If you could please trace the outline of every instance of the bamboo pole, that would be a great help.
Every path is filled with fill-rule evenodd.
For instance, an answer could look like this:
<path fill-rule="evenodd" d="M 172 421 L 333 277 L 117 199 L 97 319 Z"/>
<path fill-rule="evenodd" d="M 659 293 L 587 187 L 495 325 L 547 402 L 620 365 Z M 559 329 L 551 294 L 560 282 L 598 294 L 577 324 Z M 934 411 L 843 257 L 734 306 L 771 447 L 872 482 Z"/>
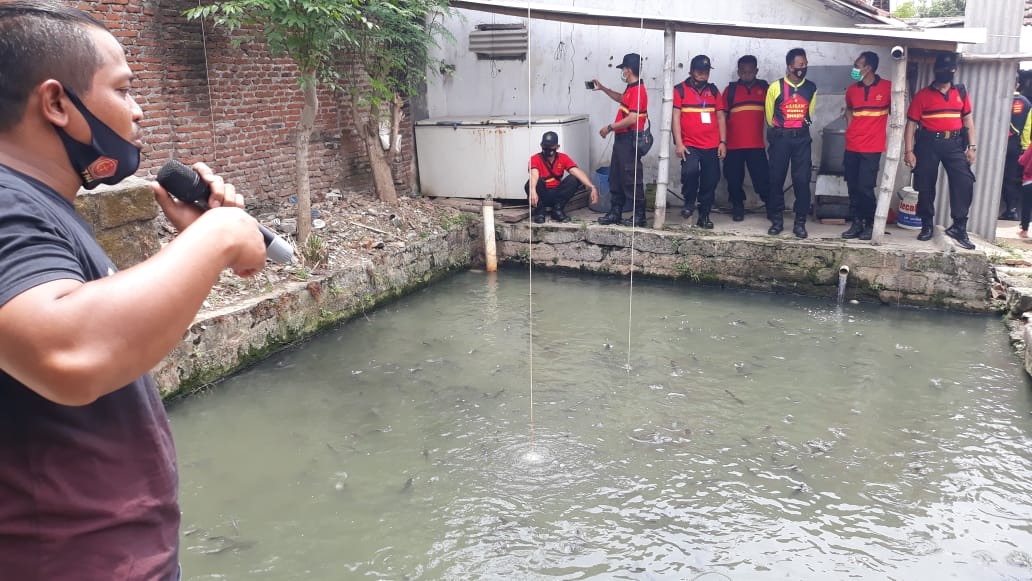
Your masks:
<path fill-rule="evenodd" d="M 886 155 L 878 186 L 877 201 L 872 238 L 872 244 L 881 244 L 883 239 L 894 186 L 900 163 L 906 117 L 906 103 L 905 94 L 908 51 L 905 47 L 902 57 L 897 61 L 892 81 L 892 97 L 887 140 Z"/>
<path fill-rule="evenodd" d="M 665 223 L 667 184 L 669 177 L 670 147 L 671 141 L 671 126 L 675 40 L 676 33 L 668 26 L 664 31 L 663 89 L 661 107 L 659 149 L 659 161 L 655 200 L 655 211 L 653 221 L 653 229 L 661 229 Z"/>

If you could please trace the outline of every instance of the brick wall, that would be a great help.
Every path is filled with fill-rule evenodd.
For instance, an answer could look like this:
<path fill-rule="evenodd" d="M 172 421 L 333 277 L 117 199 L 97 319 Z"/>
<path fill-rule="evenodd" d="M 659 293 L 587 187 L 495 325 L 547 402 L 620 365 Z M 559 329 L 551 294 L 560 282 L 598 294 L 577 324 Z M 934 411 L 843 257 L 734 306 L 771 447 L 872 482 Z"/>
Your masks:
<path fill-rule="evenodd" d="M 295 130 L 304 101 L 297 83 L 297 70 L 287 58 L 273 58 L 262 42 L 249 42 L 233 47 L 226 31 L 186 19 L 181 14 L 198 3 L 188 0 L 96 0 L 78 3 L 79 7 L 100 19 L 125 46 L 137 80 L 133 89 L 144 114 L 143 126 L 147 135 L 140 175 L 154 175 L 165 161 L 175 158 L 185 162 L 204 161 L 237 186 L 238 190 L 263 201 L 293 196 L 295 177 Z M 367 156 L 351 125 L 344 117 L 333 91 L 319 90 L 320 108 L 310 146 L 311 189 L 315 200 L 332 187 L 347 192 L 370 192 L 373 186 Z M 413 137 L 411 122 L 406 119 L 402 152 L 394 167 L 400 194 L 414 191 L 412 155 Z"/>

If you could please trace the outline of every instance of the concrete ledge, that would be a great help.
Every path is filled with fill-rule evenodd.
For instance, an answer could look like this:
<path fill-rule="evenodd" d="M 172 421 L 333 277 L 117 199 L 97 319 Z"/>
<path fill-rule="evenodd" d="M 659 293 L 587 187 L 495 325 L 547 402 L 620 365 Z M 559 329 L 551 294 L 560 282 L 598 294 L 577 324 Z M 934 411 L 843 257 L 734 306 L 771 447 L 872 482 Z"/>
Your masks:
<path fill-rule="evenodd" d="M 257 361 L 280 348 L 412 291 L 451 271 L 469 267 L 476 252 L 473 247 L 479 236 L 479 224 L 466 229 L 457 229 L 436 238 L 430 238 L 394 253 L 384 252 L 376 262 L 368 260 L 345 269 L 291 284 L 286 290 L 260 297 L 234 307 L 201 314 L 194 322 L 178 346 L 153 371 L 163 397 L 175 396 L 214 381 Z"/>
<path fill-rule="evenodd" d="M 119 269 L 125 269 L 142 261 L 158 252 L 161 247 L 158 231 L 152 225 L 160 210 L 146 181 L 132 176 L 116 186 L 99 186 L 93 190 L 81 190 L 76 197 L 76 209 L 94 228 L 94 234 L 101 246 Z"/>
<path fill-rule="evenodd" d="M 990 312 L 989 290 L 993 277 L 990 263 L 983 252 L 958 250 L 942 243 L 922 245 L 918 248 L 826 239 L 797 240 L 784 237 L 758 236 L 697 230 L 653 230 L 579 223 L 550 223 L 528 227 L 527 223 L 497 225 L 499 260 L 523 264 L 533 259 L 535 266 L 624 274 L 631 272 L 632 240 L 636 273 L 684 280 L 692 283 L 724 285 L 757 290 L 829 297 L 837 296 L 840 265 L 850 266 L 845 298 L 973 312 Z"/>

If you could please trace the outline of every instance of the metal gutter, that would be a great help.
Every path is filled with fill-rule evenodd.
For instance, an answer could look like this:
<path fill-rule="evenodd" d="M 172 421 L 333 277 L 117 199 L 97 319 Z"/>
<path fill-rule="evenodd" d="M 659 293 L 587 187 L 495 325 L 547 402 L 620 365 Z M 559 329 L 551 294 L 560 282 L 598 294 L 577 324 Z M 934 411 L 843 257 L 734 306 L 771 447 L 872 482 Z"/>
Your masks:
<path fill-rule="evenodd" d="M 519 17 L 591 25 L 627 27 L 680 32 L 747 37 L 884 46 L 903 45 L 913 48 L 957 52 L 960 44 L 978 44 L 987 42 L 987 30 L 983 28 L 968 28 L 921 30 L 889 28 L 876 29 L 803 26 L 787 26 L 783 24 L 763 24 L 694 19 L 675 18 L 618 12 L 580 7 L 567 7 L 539 3 L 508 0 L 451 0 L 450 7 Z"/>

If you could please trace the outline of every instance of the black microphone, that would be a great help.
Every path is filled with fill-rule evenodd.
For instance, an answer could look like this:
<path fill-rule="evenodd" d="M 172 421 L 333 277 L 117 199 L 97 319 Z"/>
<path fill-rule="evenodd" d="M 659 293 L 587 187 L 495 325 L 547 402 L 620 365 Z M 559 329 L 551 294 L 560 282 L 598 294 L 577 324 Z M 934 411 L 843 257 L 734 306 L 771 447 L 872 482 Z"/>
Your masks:
<path fill-rule="evenodd" d="M 203 181 L 200 174 L 193 169 L 176 160 L 169 160 L 159 171 L 156 178 L 159 184 L 173 196 L 181 201 L 193 203 L 204 209 L 208 209 L 207 202 L 210 195 L 209 185 Z M 272 232 L 260 223 L 258 226 L 264 238 L 267 249 L 267 258 L 282 264 L 289 264 L 294 262 L 294 256 L 293 249 L 290 244 Z"/>

